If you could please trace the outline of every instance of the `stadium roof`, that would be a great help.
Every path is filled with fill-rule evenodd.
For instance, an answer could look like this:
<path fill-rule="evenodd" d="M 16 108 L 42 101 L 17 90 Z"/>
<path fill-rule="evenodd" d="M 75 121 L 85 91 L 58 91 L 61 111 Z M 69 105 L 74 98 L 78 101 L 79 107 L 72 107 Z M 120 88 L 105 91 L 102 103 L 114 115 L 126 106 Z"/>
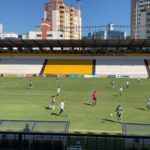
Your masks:
<path fill-rule="evenodd" d="M 141 47 L 139 48 L 146 47 L 150 47 L 150 40 L 146 39 L 142 39 L 134 40 L 136 39 L 118 40 L 83 40 L 31 40 L 13 39 L 6 39 L 8 40 L 1 39 L 0 42 L 0 47 L 9 47 L 7 48 L 16 47 L 50 47 L 52 50 L 55 47 L 59 47 L 63 48 L 70 47 L 87 47 L 85 48 L 92 47 Z"/>

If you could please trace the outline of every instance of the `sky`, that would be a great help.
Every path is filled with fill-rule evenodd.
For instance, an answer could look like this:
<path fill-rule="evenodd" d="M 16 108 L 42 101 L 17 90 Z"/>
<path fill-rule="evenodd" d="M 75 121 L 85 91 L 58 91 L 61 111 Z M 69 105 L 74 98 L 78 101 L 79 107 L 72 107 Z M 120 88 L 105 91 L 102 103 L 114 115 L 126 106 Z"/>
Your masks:
<path fill-rule="evenodd" d="M 43 15 L 44 7 L 44 3 L 51 1 L 52 0 L 0 0 L 0 23 L 3 24 L 3 28 L 4 32 L 15 32 L 19 34 L 25 34 L 29 31 L 33 30 L 35 26 L 40 26 Z M 109 23 L 111 23 L 119 25 L 130 25 L 130 0 L 81 0 L 80 9 L 81 7 L 82 15 L 82 25 L 85 26 L 94 26 L 105 25 Z M 66 4 L 71 5 L 78 7 L 78 4 L 76 0 L 64 0 Z"/>

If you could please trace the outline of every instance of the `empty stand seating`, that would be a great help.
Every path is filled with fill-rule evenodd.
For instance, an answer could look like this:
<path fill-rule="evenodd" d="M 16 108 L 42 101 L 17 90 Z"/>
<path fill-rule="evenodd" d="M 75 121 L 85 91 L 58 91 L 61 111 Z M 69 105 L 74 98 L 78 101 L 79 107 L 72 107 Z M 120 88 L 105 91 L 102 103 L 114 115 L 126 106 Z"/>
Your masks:
<path fill-rule="evenodd" d="M 44 70 L 44 74 L 83 74 L 92 75 L 93 69 L 93 60 L 82 60 L 78 59 L 74 60 L 61 60 L 57 59 L 59 60 L 48 60 Z"/>
<path fill-rule="evenodd" d="M 148 77 L 148 75 L 146 67 L 144 61 L 144 59 L 122 58 L 108 58 L 110 59 L 104 58 L 106 59 L 97 59 L 96 62 L 96 74 L 100 74 L 101 76 L 101 74 L 112 75 L 129 75 L 134 76 L 138 75 L 142 77 Z"/>
<path fill-rule="evenodd" d="M 145 78 L 149 77 L 150 73 L 150 59 L 146 59 L 138 57 L 122 57 L 124 58 L 118 57 L 93 57 L 91 60 L 90 57 L 78 57 L 70 59 L 71 58 L 65 57 L 21 57 L 17 56 L 19 57 L 1 57 L 0 62 L 0 74 L 39 74 L 41 73 L 47 75 L 56 75 L 54 74 L 63 75 L 76 75 L 74 74 L 81 75 L 100 75 L 100 77 L 106 77 L 111 76 L 115 77 L 120 76 L 127 76 L 133 78 Z"/>
<path fill-rule="evenodd" d="M 0 59 L 0 74 L 39 74 L 42 68 L 44 61 L 44 59 L 40 59 L 28 58 L 2 58 L 4 59 Z"/>

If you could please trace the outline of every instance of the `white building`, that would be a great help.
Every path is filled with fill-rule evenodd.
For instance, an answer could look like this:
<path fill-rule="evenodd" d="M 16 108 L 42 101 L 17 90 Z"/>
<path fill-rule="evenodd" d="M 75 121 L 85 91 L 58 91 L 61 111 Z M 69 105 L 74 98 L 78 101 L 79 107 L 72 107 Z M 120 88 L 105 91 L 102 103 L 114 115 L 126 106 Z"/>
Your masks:
<path fill-rule="evenodd" d="M 46 39 L 52 40 L 53 39 L 64 39 L 64 33 L 63 32 L 53 31 L 48 31 L 46 35 Z M 37 39 L 41 40 L 42 38 L 42 32 L 40 31 L 30 31 L 28 34 L 28 39 L 36 39 L 39 40 Z"/>
<path fill-rule="evenodd" d="M 136 39 L 150 39 L 150 0 L 131 0 L 131 38 Z"/>
<path fill-rule="evenodd" d="M 88 33 L 88 38 L 91 39 L 106 39 L 104 40 L 109 39 L 115 39 L 113 40 L 122 39 L 126 39 L 126 32 L 115 30 L 114 27 L 116 25 L 112 24 L 108 24 L 107 27 L 107 29 L 103 31 L 97 31 L 92 34 L 93 33 Z"/>
<path fill-rule="evenodd" d="M 0 35 L 0 39 L 17 39 L 18 38 L 18 34 L 17 33 L 9 32 L 1 32 Z"/>
<path fill-rule="evenodd" d="M 25 39 L 23 40 L 28 39 L 28 34 L 22 34 L 21 37 L 21 39 Z"/>
<path fill-rule="evenodd" d="M 14 39 L 18 38 L 18 34 L 13 32 L 3 32 L 3 26 L 4 25 L 0 24 L 0 39 Z"/>

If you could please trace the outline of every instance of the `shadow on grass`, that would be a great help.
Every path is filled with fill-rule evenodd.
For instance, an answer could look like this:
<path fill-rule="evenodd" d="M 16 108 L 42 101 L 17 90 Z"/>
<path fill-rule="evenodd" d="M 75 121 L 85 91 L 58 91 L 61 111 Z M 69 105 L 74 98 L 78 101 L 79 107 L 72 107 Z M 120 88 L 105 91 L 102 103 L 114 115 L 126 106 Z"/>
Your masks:
<path fill-rule="evenodd" d="M 102 119 L 103 124 L 104 122 L 105 121 L 115 123 L 119 123 L 113 120 L 107 119 Z"/>
<path fill-rule="evenodd" d="M 65 114 L 63 114 L 51 113 L 51 115 L 56 116 L 65 117 L 69 117 Z"/>
<path fill-rule="evenodd" d="M 88 103 L 84 103 L 84 105 L 90 106 L 94 106 L 92 104 Z"/>
<path fill-rule="evenodd" d="M 137 108 L 135 109 L 144 110 L 148 110 L 145 108 Z"/>
<path fill-rule="evenodd" d="M 46 105 L 45 109 L 49 110 L 51 109 L 47 106 Z"/>
<path fill-rule="evenodd" d="M 115 95 L 112 96 L 116 97 L 121 97 L 119 95 L 115 94 Z"/>
<path fill-rule="evenodd" d="M 57 116 L 61 116 L 59 114 L 55 113 L 51 113 L 51 115 Z"/>

